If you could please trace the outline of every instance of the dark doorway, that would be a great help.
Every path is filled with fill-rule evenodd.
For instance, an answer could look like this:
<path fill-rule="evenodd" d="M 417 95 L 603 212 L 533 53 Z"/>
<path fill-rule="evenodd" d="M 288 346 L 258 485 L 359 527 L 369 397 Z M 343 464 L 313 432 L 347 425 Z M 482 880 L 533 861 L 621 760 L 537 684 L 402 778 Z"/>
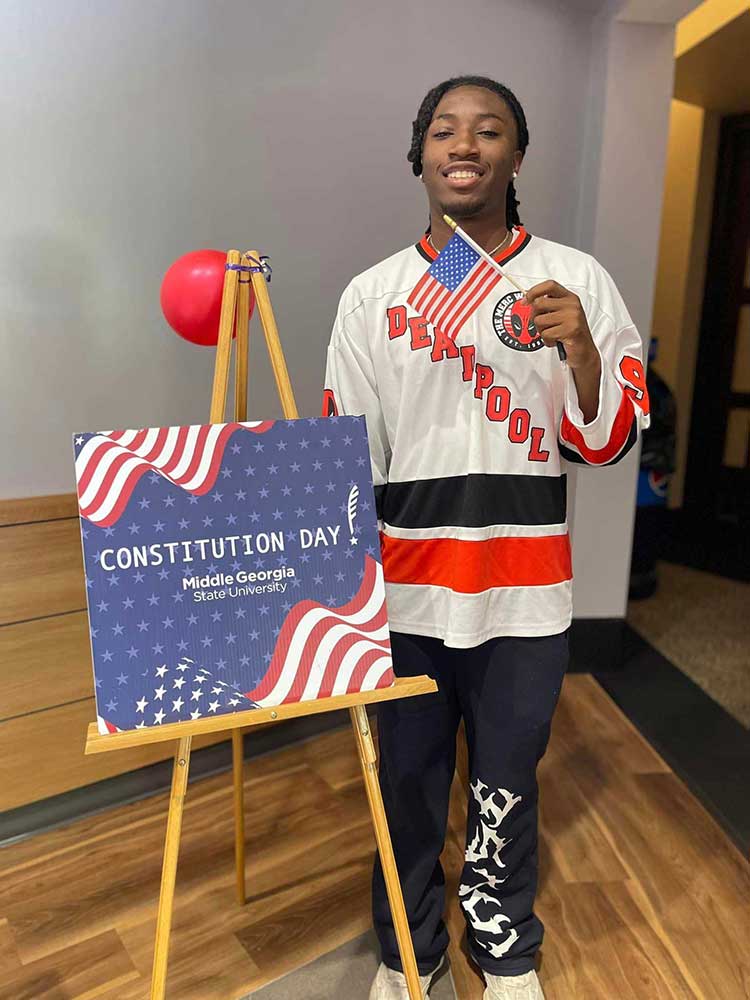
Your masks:
<path fill-rule="evenodd" d="M 673 540 L 678 561 L 740 579 L 750 579 L 750 335 L 750 114 L 724 118 L 721 129 L 717 178 L 692 411 L 683 509 L 678 534 Z"/>

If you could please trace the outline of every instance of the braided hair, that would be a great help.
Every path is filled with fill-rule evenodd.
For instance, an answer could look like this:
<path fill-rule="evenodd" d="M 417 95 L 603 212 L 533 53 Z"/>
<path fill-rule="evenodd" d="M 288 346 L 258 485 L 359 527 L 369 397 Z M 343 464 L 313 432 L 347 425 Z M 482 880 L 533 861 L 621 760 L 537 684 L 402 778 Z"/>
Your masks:
<path fill-rule="evenodd" d="M 422 153 L 425 135 L 440 101 L 447 92 L 458 87 L 467 86 L 481 87 L 499 95 L 510 109 L 516 122 L 519 150 L 524 154 L 529 141 L 529 135 L 525 115 L 521 104 L 510 89 L 492 79 L 483 76 L 466 75 L 452 78 L 439 84 L 431 89 L 422 101 L 416 118 L 412 124 L 412 142 L 406 159 L 412 163 L 412 169 L 415 176 L 419 177 L 422 172 Z M 518 202 L 514 185 L 511 180 L 506 191 L 506 224 L 508 229 L 521 224 L 518 212 Z"/>

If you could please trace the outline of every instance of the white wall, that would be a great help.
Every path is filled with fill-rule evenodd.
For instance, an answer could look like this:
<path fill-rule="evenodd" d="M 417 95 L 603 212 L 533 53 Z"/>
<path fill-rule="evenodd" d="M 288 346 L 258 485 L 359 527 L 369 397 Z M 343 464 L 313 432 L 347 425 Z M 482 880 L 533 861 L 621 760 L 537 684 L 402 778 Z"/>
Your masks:
<path fill-rule="evenodd" d="M 674 25 L 615 21 L 599 25 L 601 57 L 594 69 L 587 148 L 592 148 L 592 160 L 583 176 L 586 187 L 582 191 L 578 246 L 589 250 L 612 273 L 645 342 L 650 337 L 673 74 Z M 623 462 L 606 470 L 578 469 L 575 473 L 572 530 L 574 545 L 574 612 L 577 617 L 622 617 L 626 604 L 639 450 L 635 448 Z"/>
<path fill-rule="evenodd" d="M 0 439 L 0 498 L 73 490 L 70 436 L 74 430 L 204 421 L 208 414 L 212 352 L 186 344 L 168 330 L 159 311 L 160 278 L 173 259 L 192 248 L 257 245 L 274 259 L 273 299 L 301 413 L 319 413 L 326 343 L 339 295 L 352 275 L 421 236 L 427 215 L 423 190 L 406 161 L 412 120 L 427 89 L 447 76 L 470 71 L 497 76 L 516 89 L 531 122 L 531 144 L 520 192 L 525 218 L 532 231 L 570 242 L 576 207 L 576 180 L 582 160 L 580 103 L 586 86 L 590 46 L 583 17 L 550 2 L 470 0 L 463 4 L 460 35 L 455 32 L 456 6 L 452 0 L 271 2 L 111 0 L 104 4 L 72 0 L 13 1 L 0 5 L 0 81 L 4 138 L 0 169 L 0 333 L 4 361 L 0 389 L 4 433 Z M 251 416 L 276 416 L 279 411 L 263 347 L 252 348 Z"/>
<path fill-rule="evenodd" d="M 420 236 L 426 221 L 424 194 L 405 159 L 413 118 L 426 89 L 448 76 L 471 71 L 497 77 L 513 87 L 528 113 L 531 141 L 519 187 L 522 217 L 532 232 L 593 251 L 612 272 L 643 332 L 649 329 L 672 66 L 670 26 L 613 23 L 608 12 L 592 25 L 591 10 L 616 6 L 595 0 L 464 0 L 456 32 L 457 5 L 449 0 L 276 2 L 110 0 L 106 3 L 8 0 L 0 7 L 0 86 L 4 139 L 0 170 L 0 343 L 3 354 L 0 394 L 4 433 L 0 439 L 0 498 L 72 491 L 71 435 L 73 430 L 204 421 L 208 411 L 213 354 L 180 341 L 161 319 L 158 301 L 161 276 L 174 258 L 192 248 L 256 245 L 272 256 L 274 304 L 301 413 L 318 413 L 326 343 L 339 294 L 352 275 Z M 574 516 L 577 615 L 620 615 L 625 605 L 636 455 L 625 466 L 579 475 Z M 251 417 L 280 413 L 263 348 L 257 339 L 251 348 Z"/>

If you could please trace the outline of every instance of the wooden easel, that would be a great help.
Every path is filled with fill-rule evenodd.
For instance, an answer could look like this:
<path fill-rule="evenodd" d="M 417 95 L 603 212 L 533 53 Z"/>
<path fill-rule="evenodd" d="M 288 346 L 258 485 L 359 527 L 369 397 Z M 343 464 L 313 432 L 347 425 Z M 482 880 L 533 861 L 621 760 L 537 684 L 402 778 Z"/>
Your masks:
<path fill-rule="evenodd" d="M 391 688 L 241 712 L 231 715 L 101 735 L 95 724 L 89 724 L 85 753 L 107 752 L 156 742 L 177 741 L 169 807 L 158 913 L 150 1000 L 165 999 L 169 941 L 184 802 L 187 787 L 192 738 L 200 733 L 232 732 L 235 833 L 236 889 L 239 904 L 246 903 L 243 774 L 243 730 L 256 725 L 345 708 L 349 708 L 401 958 L 411 1000 L 423 1000 L 415 958 L 377 774 L 377 759 L 365 706 L 372 703 L 434 692 L 437 683 L 426 675 L 412 678 L 398 678 Z M 258 251 L 228 251 L 209 422 L 224 422 L 234 322 L 236 315 L 237 342 L 234 419 L 246 421 L 249 341 L 249 289 L 252 284 L 284 414 L 288 420 L 299 417 Z"/>

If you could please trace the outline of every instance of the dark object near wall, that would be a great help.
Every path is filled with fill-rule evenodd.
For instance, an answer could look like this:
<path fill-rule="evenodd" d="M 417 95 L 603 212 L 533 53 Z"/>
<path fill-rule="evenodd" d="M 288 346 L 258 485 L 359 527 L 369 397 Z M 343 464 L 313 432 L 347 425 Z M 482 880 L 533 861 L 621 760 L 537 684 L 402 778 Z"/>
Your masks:
<path fill-rule="evenodd" d="M 619 618 L 585 619 L 573 619 L 569 635 L 570 663 L 568 673 L 594 673 L 598 671 L 617 671 L 623 666 L 623 638 L 625 622 Z"/>
<path fill-rule="evenodd" d="M 750 115 L 729 116 L 722 120 L 707 271 L 710 277 L 705 286 L 692 408 L 681 529 L 679 561 L 694 567 L 743 580 L 750 580 L 750 384 L 745 362 L 746 331 L 750 302 L 750 271 L 747 254 L 750 241 Z"/>
<path fill-rule="evenodd" d="M 651 407 L 651 425 L 644 433 L 640 464 L 631 566 L 629 596 L 631 600 L 647 598 L 656 592 L 658 585 L 656 561 L 664 556 L 664 542 L 668 521 L 666 505 L 669 482 L 675 467 L 676 435 L 676 408 L 673 394 L 663 379 L 650 364 L 647 375 L 647 386 Z"/>

